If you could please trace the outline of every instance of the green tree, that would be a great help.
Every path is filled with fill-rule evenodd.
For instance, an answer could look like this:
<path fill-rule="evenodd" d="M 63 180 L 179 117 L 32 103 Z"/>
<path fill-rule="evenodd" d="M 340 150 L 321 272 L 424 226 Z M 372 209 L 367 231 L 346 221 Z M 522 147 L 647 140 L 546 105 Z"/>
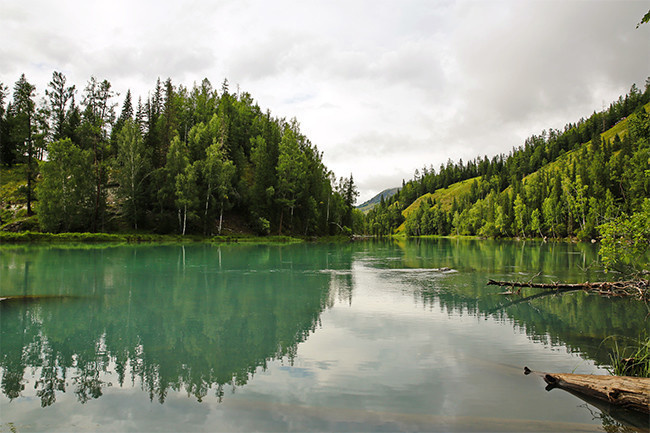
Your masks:
<path fill-rule="evenodd" d="M 51 232 L 67 231 L 81 231 L 88 230 L 91 224 L 93 209 L 93 196 L 94 186 L 92 177 L 87 175 L 92 169 L 92 157 L 89 151 L 82 150 L 69 139 L 54 141 L 48 147 L 48 161 L 40 162 L 42 179 L 36 190 L 38 198 L 37 208 L 41 229 Z"/>
<path fill-rule="evenodd" d="M 134 114 L 130 89 L 128 89 L 126 94 L 122 108 L 121 112 L 114 125 L 111 131 L 111 135 L 110 139 L 112 148 L 110 153 L 113 155 L 117 155 L 119 153 L 118 144 L 118 136 L 127 121 L 131 120 L 132 122 L 134 119 Z M 142 126 L 137 122 L 138 130 Z"/>
<path fill-rule="evenodd" d="M 7 111 L 5 107 L 5 100 L 8 95 L 8 88 L 0 81 L 0 165 L 10 165 L 15 159 L 15 150 L 10 148 L 11 141 L 9 141 L 6 115 Z"/>
<path fill-rule="evenodd" d="M 263 136 L 259 135 L 251 139 L 251 160 L 253 168 L 252 204 L 256 213 L 268 215 L 271 210 L 273 195 L 275 194 L 277 154 L 274 156 L 271 149 L 271 145 Z"/>
<path fill-rule="evenodd" d="M 196 192 L 197 180 L 197 169 L 195 165 L 188 164 L 183 172 L 176 176 L 175 190 L 176 196 L 176 205 L 179 211 L 179 224 L 181 224 L 181 231 L 182 235 L 186 235 L 188 213 L 192 216 L 199 200 Z M 182 223 L 181 220 L 181 209 L 182 211 Z"/>
<path fill-rule="evenodd" d="M 66 86 L 66 78 L 61 72 L 53 71 L 52 79 L 48 84 L 49 89 L 46 89 L 45 93 L 48 99 L 52 121 L 53 135 L 54 140 L 62 139 L 65 135 L 65 119 L 69 108 L 69 104 L 73 99 L 75 91 L 75 86 Z"/>
<path fill-rule="evenodd" d="M 122 208 L 122 212 L 126 219 L 132 223 L 134 229 L 138 230 L 138 221 L 142 206 L 140 202 L 144 193 L 143 188 L 143 182 L 150 174 L 148 164 L 148 160 L 145 156 L 144 142 L 138 125 L 131 119 L 127 119 L 123 125 L 117 137 L 118 151 L 116 162 L 116 173 L 119 186 L 118 192 L 120 196 L 124 201 Z"/>
<path fill-rule="evenodd" d="M 526 236 L 527 214 L 527 208 L 520 194 L 517 194 L 514 203 L 514 212 L 515 216 L 514 220 L 515 224 L 515 232 L 521 233 L 524 238 Z"/>
<path fill-rule="evenodd" d="M 542 223 L 541 218 L 541 214 L 539 210 L 540 209 L 534 209 L 531 214 L 531 218 L 530 227 L 531 231 L 539 233 L 540 237 L 544 237 L 541 231 Z"/>
<path fill-rule="evenodd" d="M 34 157 L 34 132 L 35 124 L 34 119 L 36 112 L 36 108 L 34 100 L 35 86 L 29 83 L 23 73 L 19 80 L 15 83 L 13 97 L 13 106 L 15 123 L 12 130 L 12 141 L 21 145 L 18 147 L 20 155 L 26 155 L 26 168 L 27 188 L 26 192 L 27 204 L 27 214 L 32 216 L 32 205 L 33 181 L 35 176 Z"/>
<path fill-rule="evenodd" d="M 339 184 L 340 191 L 339 191 L 344 200 L 344 211 L 342 221 L 342 225 L 352 228 L 353 222 L 353 211 L 359 192 L 354 182 L 352 172 L 349 178 L 342 178 Z"/>
<path fill-rule="evenodd" d="M 99 82 L 95 77 L 91 77 L 84 91 L 83 103 L 84 107 L 83 118 L 80 126 L 81 148 L 92 150 L 93 158 L 93 170 L 95 186 L 95 203 L 93 217 L 92 232 L 104 227 L 104 213 L 106 205 L 106 196 L 105 185 L 107 181 L 105 158 L 109 130 L 115 119 L 115 104 L 111 101 L 115 94 L 111 89 L 111 84 L 106 80 Z"/>
<path fill-rule="evenodd" d="M 282 208 L 279 226 L 279 234 L 282 230 L 284 209 L 289 208 L 291 217 L 290 224 L 293 225 L 293 217 L 295 206 L 305 179 L 305 171 L 307 163 L 306 159 L 300 148 L 297 135 L 297 122 L 293 122 L 292 125 L 286 127 L 280 143 L 277 171 L 278 185 L 277 193 L 278 197 L 277 200 Z"/>
<path fill-rule="evenodd" d="M 164 187 L 159 192 L 159 199 L 164 202 L 170 199 L 173 203 L 177 213 L 179 232 L 185 233 L 187 217 L 187 205 L 193 201 L 184 199 L 184 195 L 186 191 L 184 187 L 192 187 L 187 185 L 187 179 L 186 170 L 189 165 L 188 152 L 187 148 L 180 140 L 177 134 L 172 140 L 166 156 L 166 165 L 164 171 Z M 192 193 L 191 189 L 186 192 Z"/>
<path fill-rule="evenodd" d="M 206 183 L 206 192 L 204 212 L 204 219 L 207 220 L 210 203 L 214 200 L 219 206 L 219 214 L 218 233 L 221 234 L 224 208 L 229 208 L 231 204 L 231 200 L 230 196 L 233 188 L 233 180 L 235 173 L 235 167 L 232 161 L 227 159 L 223 150 L 223 142 L 215 140 L 206 151 L 206 159 L 200 162 L 200 168 L 203 178 Z"/>
<path fill-rule="evenodd" d="M 635 273 L 645 270 L 647 271 L 649 266 L 647 253 L 650 248 L 650 199 L 646 198 L 640 211 L 629 216 L 622 216 L 597 227 L 602 235 L 601 246 L 599 253 L 606 269 L 613 269 L 626 274 Z"/>

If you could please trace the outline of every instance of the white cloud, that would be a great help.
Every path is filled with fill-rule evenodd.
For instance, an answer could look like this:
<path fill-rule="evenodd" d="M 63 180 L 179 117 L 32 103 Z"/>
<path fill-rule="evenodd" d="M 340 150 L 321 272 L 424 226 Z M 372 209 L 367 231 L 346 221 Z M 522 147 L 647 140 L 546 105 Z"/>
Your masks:
<path fill-rule="evenodd" d="M 362 192 L 361 201 L 412 176 L 414 169 L 484 154 L 507 152 L 533 133 L 580 119 L 625 93 L 635 81 L 641 88 L 650 72 L 650 25 L 635 27 L 648 8 L 643 1 L 412 1 L 277 1 L 163 2 L 118 0 L 99 10 L 94 2 L 27 0 L 6 0 L 0 4 L 0 80 L 11 87 L 23 71 L 42 94 L 54 70 L 62 71 L 81 90 L 91 75 L 111 81 L 116 90 L 146 97 L 158 77 L 188 86 L 207 77 L 215 86 L 225 78 L 252 94 L 261 107 L 280 117 L 297 117 L 306 135 L 323 151 L 326 164 L 340 177 L 352 172 Z"/>

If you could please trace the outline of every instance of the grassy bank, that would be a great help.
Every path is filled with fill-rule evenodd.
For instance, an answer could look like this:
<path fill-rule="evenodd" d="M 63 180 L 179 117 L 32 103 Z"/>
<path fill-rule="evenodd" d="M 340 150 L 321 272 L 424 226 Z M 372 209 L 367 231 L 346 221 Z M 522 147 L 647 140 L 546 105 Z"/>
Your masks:
<path fill-rule="evenodd" d="M 613 353 L 610 354 L 611 365 L 610 374 L 619 376 L 650 377 L 650 339 L 647 332 L 642 332 L 636 341 L 628 340 L 621 344 L 613 337 L 615 340 Z"/>
<path fill-rule="evenodd" d="M 27 231 L 23 232 L 0 232 L 0 244 L 22 244 L 27 243 L 31 244 L 72 243 L 195 243 L 199 242 L 218 243 L 253 243 L 264 244 L 275 243 L 286 244 L 302 242 L 302 239 L 289 236 L 218 236 L 208 237 L 192 235 L 183 236 L 179 235 L 135 234 L 82 233 L 47 233 Z"/>

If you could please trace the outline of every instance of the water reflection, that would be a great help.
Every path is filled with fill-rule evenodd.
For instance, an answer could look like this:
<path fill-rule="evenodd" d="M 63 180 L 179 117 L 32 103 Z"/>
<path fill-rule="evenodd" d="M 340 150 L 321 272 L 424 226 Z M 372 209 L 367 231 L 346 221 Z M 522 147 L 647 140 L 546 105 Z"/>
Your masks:
<path fill-rule="evenodd" d="M 374 267 L 396 269 L 431 269 L 452 268 L 456 273 L 445 273 L 444 278 L 431 278 L 431 274 L 404 274 L 399 278 L 410 278 L 414 286 L 419 287 L 419 295 L 424 305 L 438 305 L 450 314 L 456 313 L 482 317 L 492 317 L 512 323 L 526 333 L 532 340 L 553 346 L 564 346 L 603 365 L 610 363 L 609 355 L 617 341 L 610 336 L 636 339 L 641 331 L 647 327 L 648 306 L 633 299 L 607 298 L 583 292 L 558 293 L 542 293 L 537 289 L 523 289 L 519 295 L 510 296 L 502 295 L 503 289 L 485 285 L 489 279 L 529 281 L 534 278 L 536 282 L 568 282 L 605 281 L 616 276 L 603 273 L 598 264 L 597 246 L 586 244 L 470 240 L 448 239 L 425 239 L 417 241 L 404 241 L 382 246 L 386 255 L 400 259 L 374 263 Z"/>
<path fill-rule="evenodd" d="M 83 296 L 78 299 L 46 298 L 29 302 L 14 301 L 1 303 L 0 328 L 2 379 L 2 392 L 11 399 L 17 398 L 25 386 L 25 376 L 27 368 L 38 368 L 39 375 L 34 384 L 43 407 L 55 403 L 57 393 L 72 390 L 81 403 L 100 397 L 107 386 L 139 383 L 149 397 L 163 403 L 169 390 L 184 390 L 200 402 L 212 388 L 220 400 L 224 394 L 224 386 L 237 387 L 244 385 L 258 368 L 265 369 L 269 359 L 287 358 L 291 363 L 297 347 L 317 326 L 320 313 L 328 304 L 332 275 L 314 270 L 350 269 L 350 250 L 311 249 L 308 255 L 303 248 L 176 246 L 96 249 L 29 249 L 2 250 L 3 295 L 38 293 Z"/>
<path fill-rule="evenodd" d="M 2 372 L 2 393 L 11 400 L 24 395 L 28 380 L 42 406 L 51 406 L 63 392 L 72 393 L 81 404 L 101 397 L 110 387 L 141 388 L 151 401 L 166 402 L 171 392 L 183 392 L 202 402 L 208 395 L 221 402 L 229 390 L 238 389 L 265 370 L 273 360 L 284 360 L 288 375 L 308 374 L 308 369 L 291 368 L 300 344 L 318 329 L 324 312 L 334 305 L 352 306 L 361 300 L 378 303 L 367 308 L 375 338 L 383 333 L 404 341 L 399 347 L 408 350 L 409 325 L 399 315 L 389 316 L 391 305 L 381 305 L 382 290 L 394 290 L 413 298 L 413 306 L 444 312 L 450 319 L 467 316 L 507 323 L 524 332 L 530 339 L 552 346 L 562 346 L 604 365 L 608 360 L 607 335 L 636 336 L 645 324 L 644 304 L 626 300 L 609 300 L 581 293 L 534 297 L 534 291 L 523 291 L 529 299 L 499 295 L 500 288 L 485 285 L 488 279 L 529 279 L 540 272 L 540 280 L 589 281 L 604 278 L 593 265 L 597 251 L 590 245 L 473 241 L 441 239 L 416 242 L 377 241 L 339 245 L 251 246 L 145 246 L 94 248 L 0 248 L 1 295 L 61 295 L 28 302 L 0 302 L 0 368 Z M 409 389 L 402 389 L 400 394 L 375 396 L 406 412 L 410 410 Z M 435 368 L 462 372 L 469 357 L 451 356 L 447 359 L 435 359 Z M 367 365 L 369 380 L 384 381 L 374 365 Z M 337 358 L 322 354 L 313 362 L 336 364 Z M 421 335 L 422 347 L 437 348 L 427 334 Z M 426 378 L 444 390 L 442 376 Z M 452 336 L 440 335 L 453 349 Z M 377 288 L 361 287 L 369 282 L 378 283 Z M 436 329 L 458 331 L 445 325 Z M 362 334 L 359 341 L 373 340 Z M 354 296 L 363 290 L 365 298 Z"/>

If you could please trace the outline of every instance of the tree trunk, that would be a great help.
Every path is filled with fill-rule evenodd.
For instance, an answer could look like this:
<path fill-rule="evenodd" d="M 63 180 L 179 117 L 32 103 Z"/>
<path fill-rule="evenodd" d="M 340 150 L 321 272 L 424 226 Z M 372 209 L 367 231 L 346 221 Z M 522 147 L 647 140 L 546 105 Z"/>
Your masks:
<path fill-rule="evenodd" d="M 207 235 L 207 227 L 208 221 L 207 221 L 209 205 L 209 200 L 211 188 L 211 184 L 209 181 L 208 185 L 206 197 L 205 207 L 204 216 L 204 234 Z M 219 233 L 220 235 L 221 228 L 219 228 Z M 212 232 L 212 230 L 209 231 Z"/>
<path fill-rule="evenodd" d="M 184 208 L 183 221 L 183 225 L 182 234 L 184 237 L 186 230 L 187 210 L 187 205 L 185 205 Z"/>
<path fill-rule="evenodd" d="M 293 218 L 294 210 L 294 206 L 291 206 L 290 219 L 290 224 L 292 231 L 293 229 Z"/>
<path fill-rule="evenodd" d="M 223 214 L 223 202 L 221 205 L 220 214 L 218 230 L 219 235 L 221 235 L 222 228 Z"/>
<path fill-rule="evenodd" d="M 31 207 L 31 194 L 32 188 L 31 184 L 32 174 L 31 170 L 32 164 L 32 156 L 31 141 L 28 147 L 28 153 L 27 176 L 27 215 L 30 216 L 33 214 Z"/>
<path fill-rule="evenodd" d="M 100 194 L 99 185 L 98 163 L 97 154 L 97 148 L 96 137 L 93 141 L 93 152 L 94 158 L 93 163 L 95 168 L 96 184 L 96 191 L 95 204 L 93 214 L 92 226 L 91 228 L 92 232 L 96 232 L 97 223 L 98 217 L 99 195 Z"/>
<path fill-rule="evenodd" d="M 134 229 L 137 230 L 137 216 L 136 199 L 135 184 L 135 180 L 133 172 L 132 171 L 131 182 L 131 195 L 133 203 L 133 210 L 134 216 L 133 214 L 134 220 Z"/>
<path fill-rule="evenodd" d="M 609 403 L 630 410 L 650 415 L 650 378 L 643 378 L 623 376 L 590 375 L 576 374 L 562 374 L 538 373 L 548 385 L 547 391 L 556 387 L 577 393 Z M 526 366 L 525 374 L 532 373 Z"/>
<path fill-rule="evenodd" d="M 28 120 L 28 153 L 27 176 L 27 215 L 29 216 L 33 215 L 31 204 L 32 199 L 31 195 L 32 189 L 32 161 L 33 145 L 32 140 L 31 119 L 31 115 L 29 115 Z"/>
<path fill-rule="evenodd" d="M 281 235 L 282 230 L 283 218 L 283 209 L 281 209 L 281 213 L 279 225 L 278 235 Z"/>

